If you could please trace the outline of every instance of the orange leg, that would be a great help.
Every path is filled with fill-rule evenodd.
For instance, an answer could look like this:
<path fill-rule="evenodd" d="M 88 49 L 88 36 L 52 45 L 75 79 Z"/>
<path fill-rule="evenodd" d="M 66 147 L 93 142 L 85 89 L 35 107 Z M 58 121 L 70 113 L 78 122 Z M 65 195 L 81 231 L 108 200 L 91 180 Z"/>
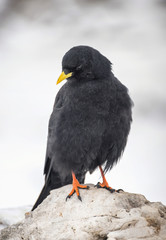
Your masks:
<path fill-rule="evenodd" d="M 101 166 L 99 166 L 100 171 L 102 176 L 103 182 L 103 183 L 98 182 L 96 186 L 98 188 L 104 188 L 108 190 L 112 193 L 116 191 L 117 192 L 124 191 L 121 189 L 116 190 L 110 187 L 106 179 L 103 171 Z"/>
<path fill-rule="evenodd" d="M 80 201 L 82 201 L 78 188 L 85 189 L 89 189 L 89 186 L 83 185 L 80 184 L 75 175 L 73 171 L 72 172 L 73 184 L 72 182 L 73 186 L 73 187 L 71 191 L 67 197 L 66 196 L 66 200 L 69 198 L 76 192 L 77 196 Z"/>

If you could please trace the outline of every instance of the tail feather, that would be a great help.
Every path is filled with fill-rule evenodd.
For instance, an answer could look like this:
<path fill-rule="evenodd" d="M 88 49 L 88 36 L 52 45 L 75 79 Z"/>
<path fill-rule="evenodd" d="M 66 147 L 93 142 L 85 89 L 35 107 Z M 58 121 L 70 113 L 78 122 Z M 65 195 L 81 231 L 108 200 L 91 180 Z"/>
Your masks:
<path fill-rule="evenodd" d="M 51 185 L 49 184 L 45 184 L 38 198 L 33 207 L 31 211 L 33 211 L 36 207 L 37 209 L 37 207 L 49 194 L 52 189 L 51 190 Z"/>
<path fill-rule="evenodd" d="M 38 198 L 31 211 L 33 211 L 49 194 L 51 190 L 62 187 L 63 186 L 70 183 L 70 182 L 65 184 L 63 183 L 62 182 L 58 173 L 53 171 L 51 171 L 48 178 L 46 178 L 45 184 Z"/>

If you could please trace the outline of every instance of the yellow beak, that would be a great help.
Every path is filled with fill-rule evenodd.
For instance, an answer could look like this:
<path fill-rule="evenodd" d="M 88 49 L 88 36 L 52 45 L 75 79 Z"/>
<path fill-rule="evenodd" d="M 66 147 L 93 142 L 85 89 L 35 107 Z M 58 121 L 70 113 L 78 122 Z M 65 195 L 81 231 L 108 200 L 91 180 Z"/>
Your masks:
<path fill-rule="evenodd" d="M 66 75 L 63 71 L 58 79 L 56 84 L 58 84 L 62 81 L 72 76 L 72 72 L 71 72 Z"/>

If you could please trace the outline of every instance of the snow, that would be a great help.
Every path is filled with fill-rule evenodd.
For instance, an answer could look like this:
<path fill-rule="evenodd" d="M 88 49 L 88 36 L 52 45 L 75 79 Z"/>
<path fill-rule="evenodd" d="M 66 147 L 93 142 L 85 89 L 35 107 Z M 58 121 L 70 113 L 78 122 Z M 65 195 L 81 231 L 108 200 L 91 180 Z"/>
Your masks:
<path fill-rule="evenodd" d="M 32 207 L 33 206 L 21 206 L 23 207 L 12 208 L 4 209 L 0 209 L 0 230 L 8 226 L 19 222 L 25 218 L 25 213 L 30 211 Z"/>

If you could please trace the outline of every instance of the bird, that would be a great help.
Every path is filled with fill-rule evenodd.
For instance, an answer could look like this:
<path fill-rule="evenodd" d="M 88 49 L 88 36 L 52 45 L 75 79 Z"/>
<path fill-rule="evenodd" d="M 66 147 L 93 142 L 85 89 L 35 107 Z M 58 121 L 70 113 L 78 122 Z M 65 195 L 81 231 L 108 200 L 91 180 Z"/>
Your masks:
<path fill-rule="evenodd" d="M 72 48 L 66 52 L 62 60 L 62 72 L 56 83 L 58 84 L 65 80 L 67 80 L 60 89 L 56 96 L 52 113 L 49 120 L 47 144 L 44 170 L 45 180 L 44 186 L 37 200 L 32 209 L 32 211 L 48 196 L 51 190 L 70 184 L 72 184 L 72 189 L 66 198 L 67 201 L 75 192 L 79 200 L 82 200 L 80 194 L 79 189 L 88 189 L 89 187 L 84 184 L 86 172 L 93 173 L 96 168 L 99 167 L 103 181 L 102 183 L 98 182 L 96 186 L 99 188 L 104 188 L 108 190 L 112 193 L 119 190 L 112 189 L 106 180 L 105 173 L 115 165 L 121 157 L 125 148 L 130 130 L 132 119 L 132 110 L 133 102 L 129 95 L 127 87 L 120 82 L 114 75 L 112 69 L 112 63 L 103 55 L 97 50 L 89 46 L 80 45 Z"/>

